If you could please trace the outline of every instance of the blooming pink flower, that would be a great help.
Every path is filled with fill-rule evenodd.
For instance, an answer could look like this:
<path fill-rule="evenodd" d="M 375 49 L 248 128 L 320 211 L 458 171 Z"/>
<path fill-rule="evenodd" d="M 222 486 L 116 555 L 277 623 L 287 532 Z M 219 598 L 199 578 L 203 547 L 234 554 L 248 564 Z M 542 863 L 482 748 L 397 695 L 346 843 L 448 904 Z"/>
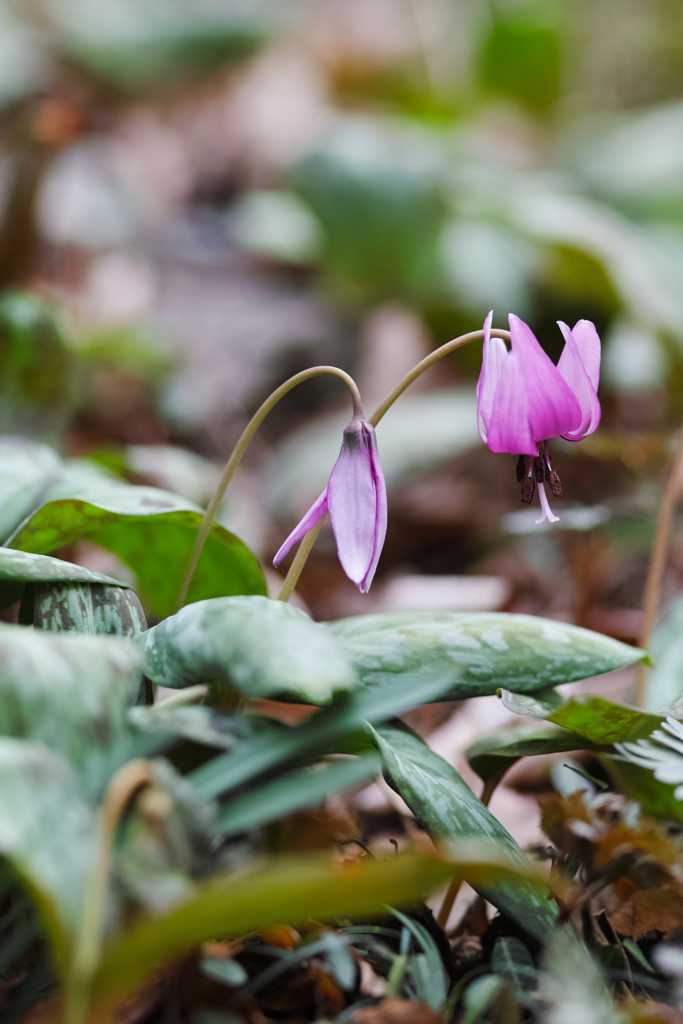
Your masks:
<path fill-rule="evenodd" d="M 558 520 L 549 507 L 544 485 L 549 482 L 553 495 L 561 495 L 560 477 L 552 469 L 547 443 L 555 435 L 575 442 L 593 432 L 599 424 L 601 411 L 597 393 L 600 364 L 600 339 L 592 322 L 580 319 L 572 330 L 562 322 L 558 322 L 565 339 L 565 346 L 557 366 L 550 360 L 527 325 L 513 314 L 509 316 L 511 351 L 502 339 L 491 337 L 492 311 L 485 320 L 482 368 L 477 387 L 477 417 L 480 436 L 492 451 L 518 454 L 517 479 L 522 485 L 522 501 L 531 505 L 538 482 L 542 513 L 537 522 Z M 526 456 L 531 456 L 528 468 Z"/>
<path fill-rule="evenodd" d="M 340 454 L 333 468 L 326 488 L 284 543 L 275 556 L 273 564 L 277 566 L 296 543 L 329 511 L 340 562 L 347 576 L 365 593 L 369 590 L 385 540 L 387 525 L 387 504 L 386 487 L 378 453 L 374 427 L 363 419 L 352 419 L 344 430 Z"/>

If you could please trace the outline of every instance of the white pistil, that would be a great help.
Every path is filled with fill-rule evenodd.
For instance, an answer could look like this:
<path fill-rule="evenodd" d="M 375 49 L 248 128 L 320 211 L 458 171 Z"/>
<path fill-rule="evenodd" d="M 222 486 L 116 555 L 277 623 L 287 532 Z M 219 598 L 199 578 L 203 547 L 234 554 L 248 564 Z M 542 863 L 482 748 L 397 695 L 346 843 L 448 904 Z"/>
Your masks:
<path fill-rule="evenodd" d="M 555 522 L 559 521 L 559 517 L 553 514 L 548 502 L 543 483 L 539 483 L 538 486 L 542 512 L 541 516 L 535 521 L 536 524 L 540 524 L 547 518 L 549 522 Z"/>

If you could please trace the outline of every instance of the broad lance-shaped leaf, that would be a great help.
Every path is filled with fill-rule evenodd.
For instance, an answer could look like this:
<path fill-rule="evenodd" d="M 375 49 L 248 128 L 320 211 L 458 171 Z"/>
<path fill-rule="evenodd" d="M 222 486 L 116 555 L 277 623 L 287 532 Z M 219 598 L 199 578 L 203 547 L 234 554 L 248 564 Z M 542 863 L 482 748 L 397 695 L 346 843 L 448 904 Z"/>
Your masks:
<path fill-rule="evenodd" d="M 35 584 L 33 619 L 34 628 L 57 632 L 70 632 L 95 635 L 104 634 L 133 637 L 147 629 L 147 623 L 144 611 L 134 591 L 116 586 L 94 583 L 68 583 Z"/>
<path fill-rule="evenodd" d="M 406 803 L 420 824 L 435 841 L 447 842 L 457 854 L 458 842 L 478 841 L 496 844 L 523 873 L 532 871 L 530 863 L 513 838 L 469 788 L 454 768 L 432 750 L 412 730 L 385 724 L 374 729 L 368 725 L 369 733 L 381 756 L 385 778 Z M 491 903 L 514 920 L 524 930 L 542 942 L 546 939 L 555 922 L 557 911 L 540 876 L 535 881 L 528 878 L 512 884 L 506 880 L 478 886 L 474 880 L 469 883 Z"/>
<path fill-rule="evenodd" d="M 0 735 L 9 735 L 39 741 L 63 755 L 79 775 L 87 792 L 95 792 L 108 776 L 110 758 L 118 767 L 117 750 L 128 738 L 127 709 L 134 701 L 140 685 L 142 657 L 130 640 L 111 637 L 96 637 L 49 633 L 0 623 Z"/>
<path fill-rule="evenodd" d="M 357 676 L 344 649 L 325 628 L 315 623 L 302 611 L 286 603 L 255 595 L 194 602 L 141 635 L 137 641 L 145 655 L 146 675 L 155 683 L 171 687 L 183 687 L 198 683 L 222 680 L 251 697 L 289 699 L 321 704 L 329 701 L 336 692 L 350 689 L 358 684 Z"/>
<path fill-rule="evenodd" d="M 84 883 L 92 850 L 93 814 L 79 793 L 69 768 L 62 758 L 41 744 L 0 736 L 0 853 L 9 860 L 17 873 L 26 883 L 53 941 L 53 949 L 60 967 L 65 968 L 69 946 L 77 934 L 83 910 Z"/>
<path fill-rule="evenodd" d="M 203 797 L 212 798 L 225 793 L 260 775 L 288 764 L 310 763 L 323 755 L 331 753 L 367 753 L 370 746 L 364 732 L 365 722 L 383 721 L 426 702 L 437 699 L 444 685 L 443 679 L 422 682 L 417 688 L 412 681 L 399 679 L 384 686 L 357 689 L 348 694 L 340 694 L 331 705 L 320 710 L 302 725 L 291 727 L 265 720 L 251 719 L 255 727 L 261 724 L 261 730 L 235 746 L 229 753 L 213 759 L 191 773 L 189 779 Z"/>
<path fill-rule="evenodd" d="M 241 795 L 226 806 L 219 815 L 217 825 L 219 831 L 225 836 L 258 827 L 304 809 L 317 806 L 328 797 L 341 790 L 350 788 L 368 780 L 380 770 L 377 758 L 364 757 L 345 760 L 337 763 L 304 768 Z"/>
<path fill-rule="evenodd" d="M 475 741 L 465 752 L 469 765 L 485 783 L 492 781 L 498 782 L 512 765 L 523 757 L 596 748 L 594 744 L 574 732 L 552 726 L 541 728 L 535 725 L 524 725 L 514 729 L 503 728 L 488 734 Z"/>
<path fill-rule="evenodd" d="M 50 556 L 0 547 L 0 607 L 5 607 L 22 599 L 27 584 L 82 583 L 93 583 L 130 589 L 128 584 L 78 565 Z"/>
<path fill-rule="evenodd" d="M 6 541 L 7 546 L 18 550 L 48 553 L 87 536 L 117 555 L 136 573 L 142 597 L 160 617 L 172 613 L 183 575 L 203 514 L 199 507 L 179 496 L 155 488 L 134 486 L 117 479 L 86 463 L 66 466 L 60 481 L 42 495 L 43 504 L 23 521 Z M 256 558 L 237 537 L 215 522 L 196 571 L 188 597 L 190 601 L 235 594 L 266 594 L 265 582 Z"/>
<path fill-rule="evenodd" d="M 510 885 L 516 877 L 514 867 L 502 864 L 489 848 L 485 851 L 480 849 L 461 862 L 450 864 L 426 854 L 394 854 L 378 860 L 364 859 L 345 870 L 325 855 L 304 855 L 275 862 L 265 871 L 261 865 L 256 874 L 235 880 L 229 876 L 216 878 L 200 889 L 196 898 L 163 915 L 151 919 L 112 940 L 106 949 L 93 986 L 94 1010 L 119 1001 L 137 988 L 147 975 L 202 940 L 218 935 L 241 936 L 274 923 L 329 920 L 367 915 L 390 906 L 400 908 L 412 905 L 449 877 L 464 878 L 477 877 L 481 883 L 488 877 L 506 878 Z"/>
<path fill-rule="evenodd" d="M 643 659 L 644 652 L 597 633 L 571 625 L 526 615 L 499 613 L 426 613 L 360 616 L 330 623 L 326 626 L 348 651 L 363 682 L 373 684 L 408 677 L 417 682 L 442 678 L 451 685 L 444 692 L 452 700 L 492 694 L 501 686 L 516 692 L 527 693 L 601 674 Z"/>

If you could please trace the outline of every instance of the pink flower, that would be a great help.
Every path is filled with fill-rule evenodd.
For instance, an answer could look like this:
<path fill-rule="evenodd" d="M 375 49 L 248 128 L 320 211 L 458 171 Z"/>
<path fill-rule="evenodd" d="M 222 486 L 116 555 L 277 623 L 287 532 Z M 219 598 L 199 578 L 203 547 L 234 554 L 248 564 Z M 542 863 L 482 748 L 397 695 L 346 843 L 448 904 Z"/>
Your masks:
<path fill-rule="evenodd" d="M 386 487 L 378 453 L 374 428 L 364 419 L 352 419 L 344 430 L 340 454 L 333 468 L 326 488 L 276 554 L 273 564 L 277 566 L 295 544 L 329 511 L 340 562 L 347 576 L 365 593 L 369 590 L 385 540 L 387 525 L 387 504 Z"/>
<path fill-rule="evenodd" d="M 522 501 L 531 505 L 538 482 L 542 514 L 536 522 L 557 521 L 548 504 L 544 483 L 549 483 L 553 494 L 558 497 L 561 493 L 560 477 L 552 470 L 547 441 L 558 435 L 573 442 L 595 431 L 600 421 L 601 410 L 597 394 L 600 364 L 600 340 L 594 325 L 589 321 L 580 319 L 572 330 L 562 322 L 558 322 L 565 339 L 565 346 L 557 366 L 550 360 L 527 325 L 513 314 L 509 316 L 511 351 L 502 339 L 491 337 L 492 311 L 485 320 L 482 368 L 477 387 L 477 417 L 480 436 L 492 451 L 518 454 L 517 479 L 522 485 Z M 526 456 L 531 456 L 528 468 Z"/>

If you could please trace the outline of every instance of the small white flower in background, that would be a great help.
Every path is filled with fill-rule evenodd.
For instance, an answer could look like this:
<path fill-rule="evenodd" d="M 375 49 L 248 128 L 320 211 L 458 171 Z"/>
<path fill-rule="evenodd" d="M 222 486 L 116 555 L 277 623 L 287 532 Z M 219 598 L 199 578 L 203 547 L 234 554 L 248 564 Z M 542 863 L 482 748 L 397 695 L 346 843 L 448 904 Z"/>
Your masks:
<path fill-rule="evenodd" d="M 662 723 L 662 730 L 656 729 L 648 739 L 642 739 L 635 742 L 617 743 L 615 745 L 619 752 L 631 762 L 651 770 L 658 781 L 676 786 L 674 793 L 676 800 L 683 800 L 683 724 L 671 717 L 667 717 L 666 721 Z"/>

